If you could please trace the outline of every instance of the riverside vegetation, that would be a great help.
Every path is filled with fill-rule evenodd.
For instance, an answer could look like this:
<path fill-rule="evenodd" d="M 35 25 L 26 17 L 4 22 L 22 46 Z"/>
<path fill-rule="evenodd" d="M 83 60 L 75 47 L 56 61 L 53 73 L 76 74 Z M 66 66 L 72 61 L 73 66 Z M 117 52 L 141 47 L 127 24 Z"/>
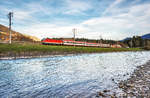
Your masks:
<path fill-rule="evenodd" d="M 82 47 L 66 46 L 61 46 L 43 45 L 39 43 L 25 43 L 17 44 L 19 43 L 15 43 L 11 44 L 0 44 L 0 58 L 9 57 L 15 58 L 20 57 L 25 57 L 29 56 L 31 57 L 38 56 L 53 55 L 66 54 L 83 53 L 91 53 L 108 52 L 113 52 L 130 51 L 141 51 L 144 49 L 138 48 L 106 48 L 90 47 Z"/>

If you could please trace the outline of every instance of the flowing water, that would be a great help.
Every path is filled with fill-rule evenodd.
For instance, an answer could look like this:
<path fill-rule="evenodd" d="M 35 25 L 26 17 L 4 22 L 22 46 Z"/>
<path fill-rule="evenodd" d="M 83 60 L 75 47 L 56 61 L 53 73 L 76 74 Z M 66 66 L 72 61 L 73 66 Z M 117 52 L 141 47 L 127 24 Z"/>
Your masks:
<path fill-rule="evenodd" d="M 53 98 L 76 97 L 82 97 L 80 98 L 94 96 L 98 92 L 106 89 L 113 90 L 117 92 L 119 91 L 117 84 L 119 81 L 127 79 L 133 72 L 136 68 L 136 67 L 145 63 L 150 59 L 150 52 L 119 52 L 117 53 L 100 53 L 75 55 L 61 56 L 56 56 L 44 58 L 21 59 L 13 60 L 0 60 L 0 98 L 10 98 L 14 97 L 14 98 L 18 97 L 23 98 L 44 98 L 48 98 L 46 97 Z"/>

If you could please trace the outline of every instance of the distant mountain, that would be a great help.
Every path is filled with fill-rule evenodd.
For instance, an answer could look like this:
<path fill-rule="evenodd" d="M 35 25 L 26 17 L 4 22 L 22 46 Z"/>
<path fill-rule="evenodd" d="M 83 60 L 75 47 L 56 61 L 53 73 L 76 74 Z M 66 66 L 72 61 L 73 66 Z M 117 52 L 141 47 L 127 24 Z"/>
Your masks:
<path fill-rule="evenodd" d="M 40 39 L 36 38 L 36 37 L 23 34 L 12 30 L 12 40 L 15 41 L 40 41 Z M 9 39 L 9 31 L 8 27 L 5 26 L 0 24 L 0 40 L 4 41 L 8 41 Z"/>
<path fill-rule="evenodd" d="M 142 36 L 141 35 L 142 39 L 150 39 L 150 33 L 148 34 L 146 34 Z"/>
<path fill-rule="evenodd" d="M 146 34 L 140 37 L 143 39 L 149 39 L 150 41 L 150 33 L 148 34 Z M 124 41 L 130 40 L 131 38 L 132 37 L 128 37 L 122 40 L 119 40 L 123 42 Z"/>

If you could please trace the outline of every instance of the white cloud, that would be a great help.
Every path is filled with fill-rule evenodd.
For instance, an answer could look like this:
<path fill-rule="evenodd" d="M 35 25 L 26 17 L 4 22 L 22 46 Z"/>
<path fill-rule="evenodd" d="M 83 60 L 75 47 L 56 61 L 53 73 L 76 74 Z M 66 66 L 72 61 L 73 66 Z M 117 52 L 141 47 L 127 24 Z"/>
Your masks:
<path fill-rule="evenodd" d="M 115 0 L 103 13 L 103 15 L 106 15 L 108 12 L 111 13 L 117 11 L 118 13 L 119 9 L 116 10 L 117 5 L 118 5 L 124 1 L 126 0 Z M 115 8 L 115 11 L 114 10 Z"/>
<path fill-rule="evenodd" d="M 145 9 L 148 9 L 150 6 L 150 4 L 143 4 L 141 5 L 137 5 L 130 7 L 126 13 L 120 13 L 116 15 L 110 16 L 104 16 L 96 18 L 94 18 L 81 22 L 83 23 L 78 24 L 74 24 L 61 26 L 56 24 L 44 23 L 36 24 L 28 27 L 24 32 L 28 32 L 28 34 L 34 35 L 40 37 L 38 38 L 47 37 L 73 37 L 72 29 L 75 28 L 79 29 L 78 30 L 77 37 L 83 38 L 99 39 L 100 34 L 104 39 L 112 39 L 119 40 L 129 36 L 140 35 L 147 33 L 149 33 L 150 29 L 150 22 L 147 20 L 150 19 L 150 11 Z M 123 8 L 122 10 L 124 10 Z"/>
<path fill-rule="evenodd" d="M 91 32 L 94 31 L 98 31 L 103 32 L 103 35 L 106 36 L 112 37 L 114 39 L 121 39 L 124 37 L 136 35 L 141 35 L 150 32 L 150 24 L 148 20 L 149 20 L 150 16 L 150 11 L 148 10 L 147 10 L 150 6 L 150 4 L 144 4 L 140 5 L 136 5 L 129 8 L 127 13 L 119 13 L 115 15 L 111 16 L 105 16 L 98 18 L 91 19 L 84 22 L 82 24 L 88 28 L 90 28 Z M 109 34 L 107 33 L 108 31 L 109 33 Z M 123 8 L 122 10 L 124 10 Z"/>
<path fill-rule="evenodd" d="M 66 11 L 63 13 L 72 15 L 79 14 L 84 14 L 84 11 L 91 9 L 92 7 L 91 3 L 88 1 L 84 2 L 86 1 L 71 0 L 66 0 Z"/>
<path fill-rule="evenodd" d="M 17 20 L 27 20 L 32 18 L 31 13 L 30 11 L 17 10 L 13 11 L 14 13 L 14 18 Z"/>
<path fill-rule="evenodd" d="M 21 21 L 26 22 L 27 25 L 25 26 L 18 25 L 14 27 L 16 31 L 17 31 L 41 38 L 46 37 L 73 37 L 72 29 L 77 27 L 78 31 L 79 32 L 75 35 L 78 37 L 83 38 L 99 39 L 100 34 L 104 39 L 114 39 L 119 40 L 129 36 L 138 35 L 142 35 L 150 32 L 150 10 L 147 10 L 150 8 L 150 4 L 149 3 L 145 4 L 133 5 L 128 7 L 120 8 L 118 11 L 118 5 L 125 1 L 123 0 L 117 0 L 109 6 L 104 12 L 105 15 L 94 18 L 89 19 L 85 20 L 78 24 L 73 23 L 68 20 L 62 21 L 64 20 L 55 23 L 55 21 L 53 24 L 47 21 L 45 22 L 38 21 L 31 15 L 34 14 L 36 15 L 36 12 L 40 12 L 44 14 L 44 16 L 46 12 L 51 10 L 51 7 L 49 8 L 42 6 L 39 4 L 28 4 L 28 8 L 27 10 L 21 9 L 19 9 L 14 10 L 16 11 L 14 17 L 16 17 L 16 22 L 17 20 L 19 24 Z M 93 5 L 88 2 L 79 1 L 67 0 L 66 3 L 71 5 L 67 5 L 64 9 L 58 10 L 58 13 L 65 11 L 66 14 L 72 14 L 70 15 L 78 14 L 76 13 L 81 14 L 90 9 L 92 9 Z M 111 13 L 112 15 L 107 16 L 107 13 Z M 47 14 L 52 14 L 56 12 L 50 12 Z M 36 8 L 37 5 L 39 9 Z M 1 19 L 0 21 L 5 21 Z M 71 21 L 75 21 L 77 20 L 73 20 Z"/>
<path fill-rule="evenodd" d="M 31 11 L 32 11 L 33 14 L 38 12 L 45 15 L 49 15 L 53 13 L 55 13 L 56 10 L 52 9 L 54 8 L 50 6 L 47 6 L 41 2 L 36 2 L 38 3 L 32 2 L 34 3 L 25 4 L 26 7 Z"/>
<path fill-rule="evenodd" d="M 36 24 L 25 27 L 24 29 L 20 28 L 16 28 L 17 30 L 22 31 L 27 34 L 34 36 L 37 36 L 39 38 L 48 37 L 52 37 L 50 38 L 55 37 L 72 37 L 72 30 L 73 26 L 61 26 L 45 23 L 39 23 L 41 24 Z"/>

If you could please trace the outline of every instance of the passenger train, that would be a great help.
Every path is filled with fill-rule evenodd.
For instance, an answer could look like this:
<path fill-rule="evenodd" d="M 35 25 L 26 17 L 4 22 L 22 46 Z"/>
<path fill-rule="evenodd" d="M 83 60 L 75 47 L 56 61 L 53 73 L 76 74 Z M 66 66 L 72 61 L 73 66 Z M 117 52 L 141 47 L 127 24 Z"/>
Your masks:
<path fill-rule="evenodd" d="M 117 44 L 112 44 L 114 45 L 109 44 L 97 43 L 92 43 L 79 41 L 67 40 L 59 40 L 47 38 L 43 40 L 42 39 L 42 44 L 47 45 L 58 45 L 73 46 L 79 46 L 92 47 L 96 47 L 111 48 L 121 48 L 121 45 Z"/>

